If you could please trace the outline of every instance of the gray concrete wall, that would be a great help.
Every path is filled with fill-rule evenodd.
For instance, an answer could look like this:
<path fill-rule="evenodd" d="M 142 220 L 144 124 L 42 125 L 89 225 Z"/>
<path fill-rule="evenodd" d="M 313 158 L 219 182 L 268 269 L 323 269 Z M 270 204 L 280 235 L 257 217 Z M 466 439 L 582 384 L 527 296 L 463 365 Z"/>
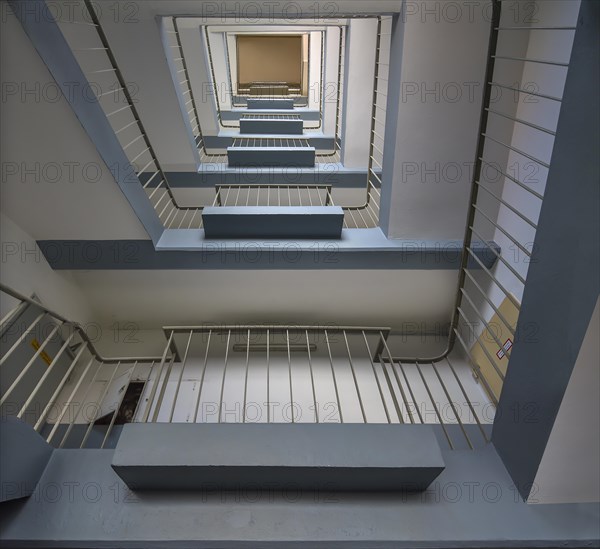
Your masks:
<path fill-rule="evenodd" d="M 510 478 L 492 447 L 488 446 L 482 451 L 444 451 L 446 469 L 426 492 L 419 494 L 305 492 L 292 485 L 283 490 L 216 492 L 163 492 L 135 493 L 128 489 L 111 467 L 114 450 L 56 450 L 36 491 L 37 496 L 22 502 L 5 503 L 0 516 L 0 540 L 8 546 L 47 547 L 116 547 L 273 548 L 307 547 L 321 549 L 348 547 L 360 548 L 469 547 L 524 547 L 598 546 L 600 537 L 600 510 L 598 504 L 531 506 L 520 501 Z"/>
<path fill-rule="evenodd" d="M 22 421 L 15 418 L 7 418 L 3 416 L 0 422 L 0 503 L 29 496 L 33 493 L 51 457 L 53 450 L 31 427 Z"/>

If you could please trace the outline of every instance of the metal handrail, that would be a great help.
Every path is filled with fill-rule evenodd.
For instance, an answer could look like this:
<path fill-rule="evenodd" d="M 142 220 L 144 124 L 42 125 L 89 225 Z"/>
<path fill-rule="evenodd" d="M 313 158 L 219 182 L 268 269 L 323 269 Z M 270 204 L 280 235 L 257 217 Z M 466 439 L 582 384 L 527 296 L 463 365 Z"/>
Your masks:
<path fill-rule="evenodd" d="M 234 129 L 239 127 L 234 124 L 227 124 L 223 121 L 220 100 L 220 96 L 217 84 L 213 60 L 212 50 L 210 42 L 209 31 L 209 25 L 204 25 L 204 39 L 207 50 L 213 86 L 213 91 L 215 98 L 215 105 L 220 126 L 224 128 L 229 128 Z M 320 91 L 320 98 L 323 94 L 322 88 L 323 82 L 324 60 L 324 40 L 323 33 L 321 33 L 321 52 L 322 58 L 321 69 L 322 73 Z M 229 92 L 233 102 L 233 97 L 234 97 L 229 69 L 230 64 L 228 60 L 229 88 Z M 320 117 L 318 126 L 310 129 L 319 129 L 322 124 L 322 106 L 321 104 L 319 113 Z M 225 41 L 226 55 L 228 59 L 229 56 L 228 45 Z"/>
<path fill-rule="evenodd" d="M 387 83 L 387 79 L 381 77 L 381 67 L 385 65 L 389 68 L 389 64 L 381 63 L 382 36 L 390 36 L 382 32 L 383 16 L 378 16 L 375 62 L 371 119 L 369 151 L 369 159 L 367 173 L 366 201 L 363 205 L 345 208 L 348 213 L 345 220 L 345 227 L 350 228 L 349 218 L 356 229 L 364 225 L 364 228 L 373 228 L 379 226 L 379 201 L 381 194 L 372 178 L 373 178 L 381 185 L 382 180 L 377 174 L 378 170 L 374 169 L 376 163 L 381 170 L 383 167 L 383 153 L 375 144 L 375 139 L 383 140 L 376 130 L 378 124 L 385 127 L 386 109 L 378 105 L 380 95 L 384 97 L 387 105 L 387 93 L 380 90 L 383 81 Z M 379 163 L 375 158 L 376 149 L 381 155 L 382 159 Z M 359 215 L 360 222 L 354 217 L 353 211 Z M 383 113 L 383 121 L 379 118 L 379 113 Z M 385 18 L 391 20 L 390 15 Z M 374 201 L 374 194 L 378 196 Z M 367 217 L 363 216 L 363 211 Z"/>
<path fill-rule="evenodd" d="M 98 352 L 86 332 L 84 327 L 77 322 L 69 320 L 63 315 L 33 299 L 24 295 L 4 284 L 0 282 L 0 291 L 23 303 L 32 305 L 64 324 L 72 326 L 81 338 L 83 342 L 87 345 L 91 354 L 98 362 L 106 364 L 113 364 L 121 362 L 131 362 L 136 361 L 140 363 L 148 363 L 160 360 L 160 357 L 104 357 Z M 8 321 L 8 319 L 3 319 L 4 326 Z"/>
<path fill-rule="evenodd" d="M 104 400 L 119 372 L 131 383 L 137 366 L 143 362 L 151 365 L 149 373 L 143 377 L 148 391 L 136 406 L 134 421 L 149 422 L 165 421 L 173 423 L 193 337 L 202 334 L 200 351 L 204 358 L 195 400 L 189 406 L 194 421 L 198 421 L 211 344 L 217 337 L 226 342 L 223 356 L 218 355 L 217 361 L 224 360 L 218 392 L 218 422 L 224 421 L 225 389 L 230 353 L 245 353 L 244 385 L 240 421 L 245 424 L 248 420 L 250 354 L 259 353 L 266 358 L 266 392 L 267 422 L 273 422 L 271 406 L 279 401 L 270 399 L 273 393 L 269 374 L 275 353 L 287 356 L 287 374 L 289 378 L 289 403 L 292 424 L 297 421 L 295 409 L 302 401 L 296 400 L 292 378 L 298 359 L 292 360 L 292 355 L 302 354 L 302 368 L 309 367 L 312 404 L 307 408 L 314 413 L 315 424 L 332 419 L 321 419 L 316 387 L 317 383 L 313 363 L 317 358 L 318 345 L 324 345 L 326 352 L 320 352 L 321 368 L 327 364 L 335 395 L 334 412 L 341 422 L 347 421 L 345 406 L 341 401 L 348 391 L 356 398 L 360 409 L 360 422 L 370 423 L 364 391 L 368 384 L 378 392 L 387 423 L 429 423 L 421 412 L 431 405 L 450 450 L 460 447 L 448 425 L 455 424 L 469 449 L 474 449 L 473 431 L 467 430 L 467 425 L 476 423 L 485 444 L 490 439 L 450 359 L 443 377 L 435 364 L 420 360 L 411 362 L 394 358 L 388 344 L 390 327 L 305 325 L 231 325 L 163 326 L 166 343 L 161 357 L 134 357 L 105 359 L 98 354 L 80 326 L 69 321 L 62 315 L 2 284 L 0 290 L 24 303 L 33 305 L 45 313 L 65 324 L 78 327 L 78 334 L 86 344 L 75 347 L 76 353 L 62 378 L 56 385 L 41 414 L 36 412 L 32 423 L 35 430 L 41 433 L 49 413 L 87 349 L 92 357 L 83 361 L 60 413 L 44 434 L 49 444 L 57 437 L 58 447 L 73 447 L 71 433 L 76 425 L 83 425 L 82 439 L 77 441 L 75 447 L 86 448 Z M 17 416 L 21 418 L 37 397 L 41 387 L 76 334 L 72 332 L 23 403 Z M 94 407 L 94 415 L 82 423 L 78 421 L 103 368 L 107 363 L 115 366 L 108 369 L 108 378 Z M 431 385 L 422 371 L 426 367 L 432 369 L 452 411 L 452 418 L 442 413 L 442 403 L 434 397 Z M 125 395 L 124 390 L 110 414 L 100 448 L 105 448 L 110 438 Z M 57 325 L 2 398 L 2 405 L 47 343 L 60 329 Z M 446 379 L 450 372 L 465 399 L 465 403 L 452 401 Z M 185 336 L 185 350 L 181 359 L 176 351 L 175 336 Z M 415 398 L 416 384 L 425 388 L 429 401 Z M 340 364 L 344 367 L 346 379 L 352 383 L 341 392 Z M 75 398 L 91 371 L 93 375 L 74 409 Z M 171 382 L 173 374 L 176 383 L 174 396 L 168 396 L 167 385 Z M 472 420 L 462 420 L 466 404 Z M 357 369 L 366 359 L 367 367 L 361 369 L 360 376 Z M 13 309 L 3 320 L 15 318 Z M 410 381 L 417 372 L 421 382 Z M 63 423 L 68 410 L 73 410 L 67 421 Z M 406 374 L 409 369 L 414 372 L 412 376 Z M 122 366 L 130 366 L 123 373 Z"/>
<path fill-rule="evenodd" d="M 517 26 L 501 26 L 502 4 L 505 0 L 492 0 L 492 12 L 485 77 L 474 169 L 472 178 L 467 219 L 465 230 L 456 298 L 449 330 L 447 346 L 441 354 L 426 360 L 416 357 L 413 361 L 436 363 L 449 360 L 458 341 L 471 366 L 475 377 L 481 381 L 493 403 L 497 405 L 499 396 L 495 394 L 488 379 L 473 355 L 473 349 L 477 346 L 482 353 L 481 359 L 501 384 L 504 377 L 490 353 L 482 344 L 481 337 L 486 333 L 502 349 L 502 343 L 483 313 L 477 306 L 470 288 L 477 292 L 482 301 L 480 307 L 489 306 L 512 339 L 517 337 L 516 328 L 511 325 L 478 281 L 469 273 L 472 261 L 519 314 L 520 304 L 492 269 L 486 268 L 472 250 L 473 239 L 477 238 L 485 243 L 477 227 L 477 221 L 483 222 L 504 235 L 516 250 L 531 261 L 534 251 L 526 247 L 528 243 L 522 242 L 486 212 L 481 200 L 479 190 L 485 191 L 485 198 L 494 202 L 517 219 L 534 235 L 539 224 L 531 215 L 520 210 L 517 206 L 506 201 L 501 193 L 494 192 L 484 185 L 483 168 L 493 168 L 504 180 L 505 185 L 514 185 L 542 203 L 544 196 L 519 179 L 489 161 L 486 155 L 486 145 L 490 143 L 499 144 L 546 168 L 551 168 L 550 163 L 542 162 L 525 151 L 504 143 L 490 134 L 489 115 L 500 116 L 510 120 L 515 124 L 525 125 L 533 131 L 555 138 L 556 132 L 518 117 L 508 115 L 492 107 L 493 90 L 497 88 L 504 89 L 554 102 L 562 102 L 562 98 L 537 91 L 530 91 L 517 85 L 508 85 L 498 81 L 495 72 L 496 60 L 507 58 L 496 54 L 504 32 L 540 30 L 542 27 Z M 511 278 L 524 288 L 526 284 L 526 274 L 520 274 L 505 256 L 504 248 L 500 253 L 490 246 L 490 250 Z M 473 333 L 471 341 L 466 341 L 461 332 L 461 321 L 470 327 L 476 326 L 482 329 L 481 333 Z M 568 67 L 568 63 L 547 60 L 543 65 Z M 575 30 L 575 27 L 543 27 L 543 30 Z M 507 349 L 503 355 L 510 361 L 510 353 Z M 540 61 L 518 57 L 522 61 Z M 474 311 L 472 317 L 466 310 Z"/>
<path fill-rule="evenodd" d="M 139 140 L 144 143 L 144 149 L 129 161 L 133 163 L 145 155 L 150 155 L 150 160 L 139 172 L 140 177 L 144 173 L 142 185 L 165 228 L 201 228 L 203 206 L 184 206 L 179 204 L 169 184 L 168 178 L 161 166 L 115 58 L 91 0 L 84 0 L 91 21 L 90 25 L 96 29 L 102 48 L 95 48 L 103 51 L 106 55 L 119 84 L 118 89 L 123 91 L 128 105 L 105 114 L 109 117 L 129 109 L 135 121 L 115 130 L 116 135 L 136 125 L 140 135 L 122 147 L 125 149 Z M 374 194 L 381 196 L 375 182 L 381 180 L 373 168 L 373 155 L 376 147 L 372 143 L 367 186 L 367 199 L 363 205 L 343 207 L 346 213 L 345 220 L 345 227 L 374 227 L 378 225 L 379 215 L 379 207 L 378 200 L 373 200 Z M 176 48 L 182 65 L 180 72 L 184 75 L 183 83 L 187 83 L 185 94 L 190 95 L 187 104 L 191 106 L 188 112 L 195 140 L 205 157 L 211 157 L 206 148 L 194 95 L 190 82 L 188 67 L 185 60 L 176 17 L 172 17 L 173 29 L 170 33 L 176 36 L 176 44 L 170 47 Z M 346 28 L 340 25 L 340 37 L 336 123 L 336 135 L 333 154 L 318 155 L 319 159 L 337 155 L 341 147 L 341 99 L 342 95 L 343 49 Z M 205 31 L 214 87 L 216 83 L 207 27 Z M 321 34 L 322 48 L 321 81 L 324 77 L 324 38 Z M 381 29 L 379 25 L 377 56 L 379 60 Z M 219 118 L 222 123 L 218 93 L 216 99 Z M 155 166 L 155 172 L 146 172 L 151 166 Z M 321 100 L 320 113 L 321 125 L 323 104 Z M 373 129 L 372 142 L 377 134 Z M 323 99 L 324 94 L 321 88 L 320 93 Z M 375 78 L 376 88 L 379 81 Z"/>
<path fill-rule="evenodd" d="M 372 134 L 369 166 L 366 191 L 367 199 L 363 205 L 355 206 L 341 206 L 346 213 L 344 227 L 378 227 L 379 215 L 379 206 L 378 201 L 380 193 L 371 177 L 381 183 L 381 179 L 373 167 L 374 160 L 373 155 L 376 148 L 374 141 L 378 134 L 375 130 L 377 123 L 375 116 L 372 122 Z M 336 125 L 336 137 L 334 145 L 334 150 L 331 154 L 319 155 L 319 158 L 338 155 L 341 145 L 341 109 L 343 62 L 343 46 L 345 42 L 345 27 L 340 26 L 340 41 L 338 67 L 338 79 Z M 213 63 L 207 26 L 204 27 L 204 34 L 211 71 L 217 112 L 220 123 L 223 127 L 237 128 L 237 126 L 223 124 Z M 381 45 L 381 26 L 382 16 L 378 20 L 376 55 L 376 72 L 374 78 L 374 97 L 377 102 L 378 95 L 387 95 L 379 90 L 379 64 Z M 174 33 L 177 37 L 177 45 L 179 53 L 179 59 L 183 59 L 184 82 L 189 82 L 189 74 L 185 63 L 183 50 L 176 23 L 176 17 L 173 17 Z M 190 91 L 190 99 L 196 119 L 196 127 L 201 136 L 201 130 L 191 86 L 187 84 Z M 322 83 L 324 78 L 324 38 L 322 34 L 321 58 Z M 323 106 L 321 103 L 320 114 L 321 125 L 323 115 L 322 110 Z M 378 200 L 372 199 L 376 193 Z M 320 97 L 324 97 L 322 88 Z M 204 144 L 202 139 L 205 154 L 207 154 Z"/>
<path fill-rule="evenodd" d="M 137 171 L 138 177 L 143 173 L 154 164 L 155 170 L 147 181 L 141 185 L 147 190 L 151 182 L 156 186 L 150 196 L 151 202 L 158 189 L 162 188 L 163 192 L 158 201 L 153 205 L 163 224 L 169 227 L 173 225 L 180 212 L 184 212 L 184 220 L 190 212 L 194 212 L 191 222 L 195 218 L 199 210 L 195 207 L 180 206 L 172 191 L 166 174 L 151 143 L 148 135 L 127 85 L 126 81 L 120 69 L 100 20 L 95 10 L 92 0 L 84 0 L 84 4 L 89 16 L 89 26 L 95 29 L 98 38 L 102 44 L 102 48 L 85 48 L 80 51 L 98 50 L 104 52 L 110 64 L 111 69 L 102 69 L 114 73 L 118 83 L 118 87 L 110 93 L 117 91 L 122 92 L 128 105 L 110 112 L 105 112 L 108 119 L 118 113 L 129 110 L 135 121 L 114 131 L 116 135 L 127 128 L 137 126 L 140 135 L 123 147 L 124 153 L 129 145 L 136 141 L 143 140 L 143 150 L 132 159 L 128 154 L 128 159 L 135 170 L 135 162 L 147 154 L 151 158 L 141 170 Z M 167 201 L 160 211 L 158 206 L 166 197 Z M 79 50 L 75 47 L 74 52 Z M 98 99 L 104 95 L 100 94 Z M 171 208 L 167 209 L 170 204 Z"/>
<path fill-rule="evenodd" d="M 207 154 L 205 141 L 202 132 L 200 119 L 198 112 L 192 85 L 191 84 L 190 76 L 186 60 L 185 59 L 181 38 L 176 18 L 172 18 L 172 21 L 174 32 L 176 39 L 184 77 L 184 81 L 180 81 L 178 82 L 181 87 L 185 81 L 188 92 L 183 93 L 189 93 L 190 98 L 188 103 L 191 103 L 194 116 L 193 121 L 196 126 L 191 128 L 194 133 L 195 143 L 198 148 L 201 148 L 205 155 Z"/>
<path fill-rule="evenodd" d="M 235 103 L 234 99 L 239 96 L 246 97 L 253 97 L 249 94 L 239 93 L 239 81 L 238 84 L 238 89 L 234 94 L 233 85 L 232 72 L 231 68 L 230 53 L 229 43 L 226 36 L 225 41 L 226 58 L 227 66 L 227 71 L 230 91 L 232 99 L 232 106 L 237 107 L 243 107 L 245 103 Z M 289 94 L 283 95 L 279 94 L 275 94 L 267 97 L 279 97 L 277 98 L 292 97 L 296 98 L 303 96 L 300 94 Z M 308 103 L 304 104 L 300 104 L 299 106 L 307 106 Z M 273 83 L 269 82 L 264 84 L 272 85 Z M 286 84 L 288 83 L 281 82 L 281 84 Z M 309 59 L 309 65 L 310 63 L 310 57 Z"/>
<path fill-rule="evenodd" d="M 241 201 L 246 206 L 250 206 L 250 193 L 256 190 L 256 197 L 252 201 L 252 205 L 261 206 L 261 191 L 263 194 L 263 203 L 266 189 L 266 198 L 267 206 L 285 206 L 286 199 L 282 200 L 282 189 L 287 196 L 287 205 L 291 206 L 293 202 L 299 202 L 298 206 L 333 206 L 332 185 L 290 185 L 268 184 L 220 184 L 215 186 L 216 194 L 213 206 L 223 207 L 228 205 L 229 196 L 236 188 L 234 208 L 240 204 L 240 195 L 243 190 L 244 194 Z M 314 202 L 311 192 L 316 191 L 316 195 Z M 303 200 L 303 192 L 305 192 L 308 200 Z M 276 204 L 271 204 L 271 198 L 275 199 Z M 292 197 L 292 193 L 297 194 L 298 201 L 295 196 Z M 320 195 L 325 192 L 325 199 Z M 271 190 L 276 191 L 271 194 Z M 222 196 L 226 191 L 225 197 Z"/>

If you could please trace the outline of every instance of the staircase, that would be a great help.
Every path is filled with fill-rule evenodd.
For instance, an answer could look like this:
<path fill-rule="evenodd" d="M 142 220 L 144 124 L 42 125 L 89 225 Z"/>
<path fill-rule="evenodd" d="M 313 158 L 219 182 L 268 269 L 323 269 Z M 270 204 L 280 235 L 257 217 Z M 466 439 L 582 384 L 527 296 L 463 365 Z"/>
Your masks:
<path fill-rule="evenodd" d="M 227 148 L 229 167 L 315 167 L 316 149 L 310 145 L 307 138 L 288 138 L 264 137 L 262 138 L 243 138 L 235 139 L 233 145 Z"/>
<path fill-rule="evenodd" d="M 240 119 L 240 134 L 270 135 L 303 135 L 303 121 L 299 115 L 283 114 L 243 114 Z"/>
<path fill-rule="evenodd" d="M 247 98 L 247 108 L 250 112 L 241 116 L 240 121 L 240 134 L 260 136 L 255 138 L 245 137 L 235 139 L 233 145 L 227 148 L 228 163 L 230 167 L 315 167 L 316 150 L 303 135 L 303 122 L 299 115 L 285 112 L 294 110 L 294 100 L 286 98 L 270 98 Z"/>
<path fill-rule="evenodd" d="M 313 200 L 310 188 L 298 189 L 299 203 L 291 204 L 291 188 L 287 187 L 288 203 L 281 203 L 280 186 L 275 186 L 277 193 L 267 193 L 266 202 L 260 202 L 260 187 L 257 187 L 256 202 L 249 203 L 251 185 L 245 188 L 246 201 L 239 204 L 240 188 L 235 189 L 236 201 L 232 204 L 223 201 L 221 191 L 217 192 L 217 199 L 212 207 L 204 208 L 202 216 L 206 238 L 288 238 L 341 239 L 344 217 L 343 208 L 333 205 L 329 189 L 324 202 Z M 286 98 L 247 98 L 247 112 L 240 117 L 240 134 L 227 149 L 228 166 L 238 168 L 315 168 L 316 150 L 304 135 L 304 123 L 300 115 L 293 113 L 295 100 Z M 303 202 L 302 191 L 306 192 L 307 201 Z M 275 202 L 270 201 L 271 195 Z"/>
<path fill-rule="evenodd" d="M 247 108 L 253 110 L 262 110 L 273 109 L 290 110 L 294 110 L 294 100 L 291 98 L 247 98 Z"/>

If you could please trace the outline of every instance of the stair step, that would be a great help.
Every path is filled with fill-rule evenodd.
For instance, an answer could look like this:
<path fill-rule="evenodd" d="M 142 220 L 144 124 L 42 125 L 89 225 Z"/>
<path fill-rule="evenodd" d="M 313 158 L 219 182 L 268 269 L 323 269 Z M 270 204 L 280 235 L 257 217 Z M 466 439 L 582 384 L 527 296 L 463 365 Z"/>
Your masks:
<path fill-rule="evenodd" d="M 258 109 L 279 109 L 294 110 L 294 99 L 270 98 L 247 98 L 247 108 L 251 110 Z"/>
<path fill-rule="evenodd" d="M 286 95 L 289 93 L 289 86 L 285 83 L 264 83 L 262 84 L 254 84 L 250 85 L 248 89 L 250 95 L 257 96 L 263 96 Z"/>
<path fill-rule="evenodd" d="M 240 133 L 245 134 L 260 134 L 289 135 L 302 135 L 304 122 L 298 115 L 252 114 L 245 114 L 240 119 Z"/>
<path fill-rule="evenodd" d="M 132 490 L 237 490 L 241 488 L 269 489 L 293 486 L 295 490 L 354 491 L 424 491 L 443 470 L 445 466 L 438 442 L 430 425 L 386 424 L 255 424 L 182 424 L 126 424 L 115 451 L 111 467 Z"/>
<path fill-rule="evenodd" d="M 229 166 L 234 167 L 314 167 L 315 163 L 316 151 L 315 147 L 311 147 L 308 140 L 304 138 L 293 139 L 285 138 L 240 138 L 234 140 L 233 146 L 227 148 Z"/>
<path fill-rule="evenodd" d="M 222 207 L 205 207 L 202 214 L 205 238 L 236 238 L 240 239 L 261 238 L 281 239 L 290 238 L 323 239 L 337 239 L 341 238 L 344 216 L 343 208 L 337 206 L 226 206 Z"/>

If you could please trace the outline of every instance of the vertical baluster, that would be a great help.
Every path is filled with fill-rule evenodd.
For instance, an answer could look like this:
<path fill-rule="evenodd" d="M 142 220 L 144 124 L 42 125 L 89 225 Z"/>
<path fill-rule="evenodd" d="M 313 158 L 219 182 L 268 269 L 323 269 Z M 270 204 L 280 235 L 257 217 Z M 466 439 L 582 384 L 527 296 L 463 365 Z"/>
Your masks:
<path fill-rule="evenodd" d="M 326 341 L 331 370 L 336 398 L 336 400 L 340 417 L 340 423 L 343 423 L 343 418 L 341 405 L 338 388 L 333 361 L 329 339 L 327 330 L 325 330 L 324 333 Z"/>
<path fill-rule="evenodd" d="M 176 390 L 173 398 L 173 402 L 169 418 L 169 424 L 173 421 L 174 412 L 182 381 L 183 375 L 187 360 L 190 347 L 192 340 L 193 334 L 193 330 L 190 330 L 189 336 L 184 354 L 180 372 L 178 379 Z"/>
<path fill-rule="evenodd" d="M 356 375 L 352 358 L 348 342 L 346 330 L 343 330 L 343 335 L 344 339 L 351 371 L 356 390 L 363 419 L 363 423 L 367 423 L 367 420 L 363 402 L 359 387 L 358 381 Z"/>
<path fill-rule="evenodd" d="M 318 405 L 316 395 L 315 381 L 314 378 L 312 360 L 310 346 L 308 330 L 307 329 L 305 333 L 306 337 L 306 341 L 308 358 L 312 389 L 314 408 L 315 418 L 315 422 L 319 423 L 318 409 Z"/>
<path fill-rule="evenodd" d="M 207 367 L 212 330 L 209 330 L 203 368 L 201 378 L 199 384 L 194 414 L 194 422 L 197 422 L 197 420 L 202 390 L 203 386 Z"/>
<path fill-rule="evenodd" d="M 292 370 L 291 359 L 290 345 L 289 336 L 289 330 L 286 330 L 286 340 L 287 350 L 288 364 L 289 386 L 290 394 L 291 416 L 291 422 L 295 423 L 294 405 L 293 390 Z"/>
<path fill-rule="evenodd" d="M 219 405 L 218 416 L 218 423 L 221 423 L 222 409 L 224 394 L 225 383 L 227 370 L 229 349 L 230 340 L 231 334 L 231 330 L 228 330 L 227 340 L 226 345 L 224 365 L 223 374 L 221 385 Z"/>

